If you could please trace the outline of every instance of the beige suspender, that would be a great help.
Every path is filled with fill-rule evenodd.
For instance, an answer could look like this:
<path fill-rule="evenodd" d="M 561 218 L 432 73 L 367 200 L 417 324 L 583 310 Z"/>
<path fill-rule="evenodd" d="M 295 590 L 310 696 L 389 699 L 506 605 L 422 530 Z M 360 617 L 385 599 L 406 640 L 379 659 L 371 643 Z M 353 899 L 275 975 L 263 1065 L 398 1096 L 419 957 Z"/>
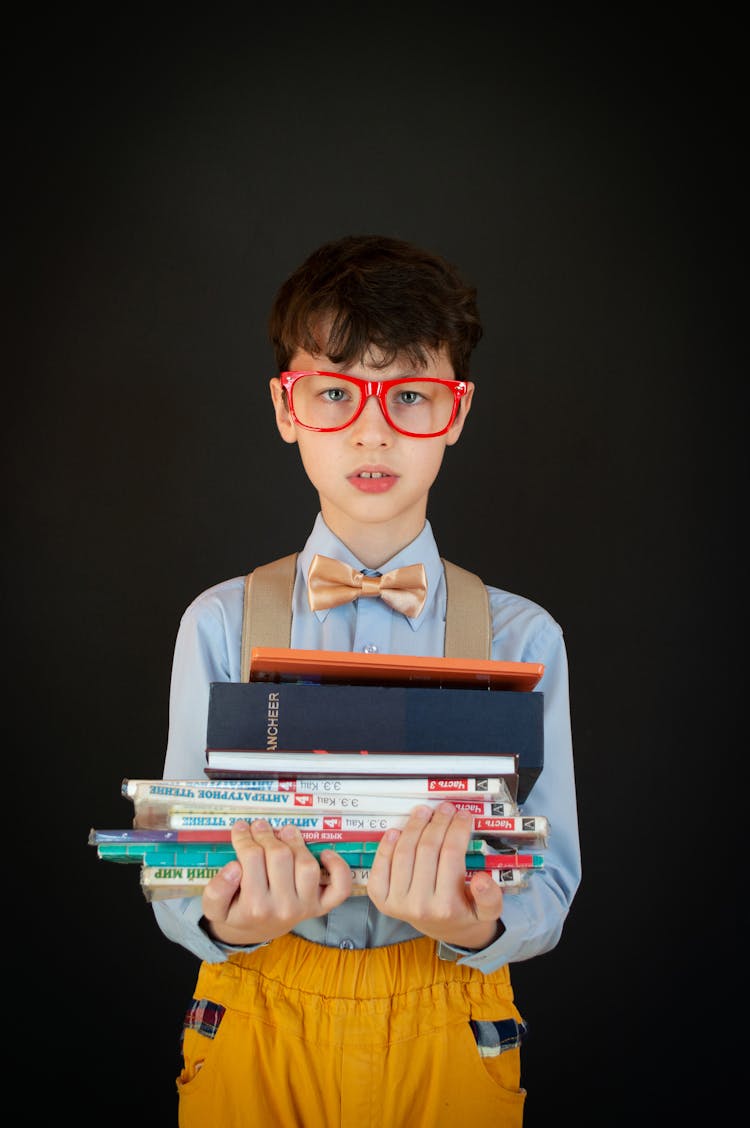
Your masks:
<path fill-rule="evenodd" d="M 443 559 L 447 593 L 444 654 L 449 657 L 460 657 L 486 659 L 491 658 L 492 636 L 492 625 L 488 592 L 483 582 L 478 576 Z"/>
<path fill-rule="evenodd" d="M 251 647 L 256 646 L 289 647 L 291 637 L 292 595 L 296 573 L 296 553 L 258 567 L 246 577 L 241 647 L 241 677 L 243 681 L 249 680 Z M 491 658 L 492 633 L 488 594 L 485 585 L 479 577 L 443 559 L 447 592 L 446 621 L 444 652 L 447 657 Z"/>
<path fill-rule="evenodd" d="M 245 585 L 241 647 L 241 681 L 249 681 L 251 646 L 289 647 L 291 636 L 292 596 L 296 572 L 296 553 L 258 567 L 246 576 Z"/>

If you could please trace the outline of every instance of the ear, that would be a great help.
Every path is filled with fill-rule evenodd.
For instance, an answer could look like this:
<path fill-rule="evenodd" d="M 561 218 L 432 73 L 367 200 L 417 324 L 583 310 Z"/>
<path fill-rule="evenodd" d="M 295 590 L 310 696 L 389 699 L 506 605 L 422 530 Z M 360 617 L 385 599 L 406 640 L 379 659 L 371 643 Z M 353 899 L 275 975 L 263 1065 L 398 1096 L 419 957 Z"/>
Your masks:
<path fill-rule="evenodd" d="M 462 432 L 466 418 L 471 407 L 475 386 L 470 380 L 467 384 L 467 392 L 460 401 L 459 410 L 453 424 L 446 434 L 445 439 L 446 446 L 450 446 L 456 443 Z"/>
<path fill-rule="evenodd" d="M 270 380 L 269 385 L 274 408 L 277 426 L 282 439 L 289 444 L 297 441 L 295 425 L 290 415 L 285 395 L 279 377 L 275 377 Z"/>

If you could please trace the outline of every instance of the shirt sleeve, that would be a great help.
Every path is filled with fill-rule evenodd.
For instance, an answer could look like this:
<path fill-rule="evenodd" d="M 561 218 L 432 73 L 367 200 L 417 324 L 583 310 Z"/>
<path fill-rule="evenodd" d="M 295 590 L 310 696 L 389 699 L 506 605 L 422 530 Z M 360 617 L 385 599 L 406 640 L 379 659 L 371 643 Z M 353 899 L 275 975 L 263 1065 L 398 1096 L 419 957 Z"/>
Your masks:
<path fill-rule="evenodd" d="M 544 766 L 521 809 L 521 814 L 546 816 L 549 822 L 549 840 L 544 852 L 544 868 L 529 875 L 525 888 L 518 892 L 505 894 L 502 916 L 505 931 L 491 946 L 471 953 L 448 945 L 441 946 L 455 953 L 459 963 L 490 972 L 505 964 L 526 960 L 551 950 L 559 941 L 568 912 L 581 879 L 581 866 L 571 729 L 567 656 L 562 632 L 558 624 L 541 609 L 530 606 L 526 612 L 529 622 L 526 643 L 513 652 L 505 628 L 495 640 L 492 657 L 508 659 L 510 650 L 515 660 L 542 662 L 546 670 L 535 692 L 544 693 Z"/>
<path fill-rule="evenodd" d="M 218 586 L 203 593 L 187 608 L 180 622 L 174 650 L 170 691 L 169 732 L 163 777 L 173 779 L 198 779 L 204 776 L 209 691 L 211 682 L 239 680 L 239 625 L 242 616 L 243 582 L 241 578 Z M 152 906 L 157 923 L 166 937 L 184 947 L 206 962 L 223 962 L 231 949 L 213 940 L 200 926 L 202 915 L 202 898 L 197 896 L 153 902 Z"/>

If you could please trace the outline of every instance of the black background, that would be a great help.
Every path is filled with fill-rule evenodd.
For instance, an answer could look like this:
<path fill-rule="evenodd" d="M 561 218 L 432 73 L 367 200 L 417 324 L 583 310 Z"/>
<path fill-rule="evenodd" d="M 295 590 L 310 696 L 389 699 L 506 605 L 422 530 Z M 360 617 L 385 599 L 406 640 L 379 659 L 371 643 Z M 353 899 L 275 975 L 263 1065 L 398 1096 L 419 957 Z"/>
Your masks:
<path fill-rule="evenodd" d="M 86 842 L 89 826 L 125 825 L 132 813 L 118 792 L 122 778 L 161 775 L 173 641 L 182 609 L 203 588 L 302 546 L 318 508 L 295 451 L 279 441 L 266 384 L 275 372 L 265 326 L 272 295 L 285 276 L 321 241 L 349 233 L 377 232 L 407 238 L 446 255 L 478 286 L 485 336 L 474 358 L 475 407 L 460 443 L 449 451 L 428 511 L 443 555 L 545 605 L 564 627 L 569 653 L 584 879 L 558 949 L 513 971 L 518 1003 L 533 1030 L 523 1058 L 529 1128 L 553 1122 L 617 1125 L 658 1110 L 716 1113 L 734 1083 L 728 1026 L 737 989 L 738 917 L 729 881 L 744 797 L 734 782 L 741 653 L 739 575 L 740 386 L 736 260 L 739 150 L 736 29 L 620 13 L 618 25 L 531 18 L 526 26 L 446 6 L 330 6 L 211 21 L 110 15 L 106 29 L 87 19 L 16 28 L 9 38 L 8 216 L 12 254 L 5 401 L 9 533 L 5 555 L 7 824 L 18 847 L 8 899 L 11 987 L 20 987 L 15 1013 L 28 1096 L 114 1123 L 174 1124 L 179 1027 L 198 964 L 162 937 L 139 890 L 136 868 L 100 864 Z"/>

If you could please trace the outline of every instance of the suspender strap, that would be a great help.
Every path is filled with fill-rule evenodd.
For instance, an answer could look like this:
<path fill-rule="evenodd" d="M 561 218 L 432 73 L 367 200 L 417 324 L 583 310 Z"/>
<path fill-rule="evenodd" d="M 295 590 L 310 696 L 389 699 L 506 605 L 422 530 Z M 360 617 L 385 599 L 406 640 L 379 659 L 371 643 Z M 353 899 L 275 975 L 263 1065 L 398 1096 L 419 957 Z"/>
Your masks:
<path fill-rule="evenodd" d="M 241 681 L 249 681 L 251 648 L 255 646 L 266 646 L 278 648 L 289 648 L 291 638 L 292 596 L 296 572 L 297 553 L 295 553 L 264 565 L 260 566 L 246 576 L 245 585 L 241 650 Z"/>
<path fill-rule="evenodd" d="M 249 681 L 251 650 L 253 646 L 289 647 L 291 641 L 292 596 L 296 573 L 297 553 L 258 567 L 246 576 L 241 648 L 241 679 Z M 447 593 L 446 620 L 444 650 L 446 657 L 491 658 L 492 628 L 488 595 L 485 585 L 478 576 L 443 559 Z"/>
<path fill-rule="evenodd" d="M 444 656 L 479 659 L 491 658 L 492 634 L 492 625 L 487 588 L 478 576 L 443 559 L 447 592 L 446 620 L 444 650 Z"/>

